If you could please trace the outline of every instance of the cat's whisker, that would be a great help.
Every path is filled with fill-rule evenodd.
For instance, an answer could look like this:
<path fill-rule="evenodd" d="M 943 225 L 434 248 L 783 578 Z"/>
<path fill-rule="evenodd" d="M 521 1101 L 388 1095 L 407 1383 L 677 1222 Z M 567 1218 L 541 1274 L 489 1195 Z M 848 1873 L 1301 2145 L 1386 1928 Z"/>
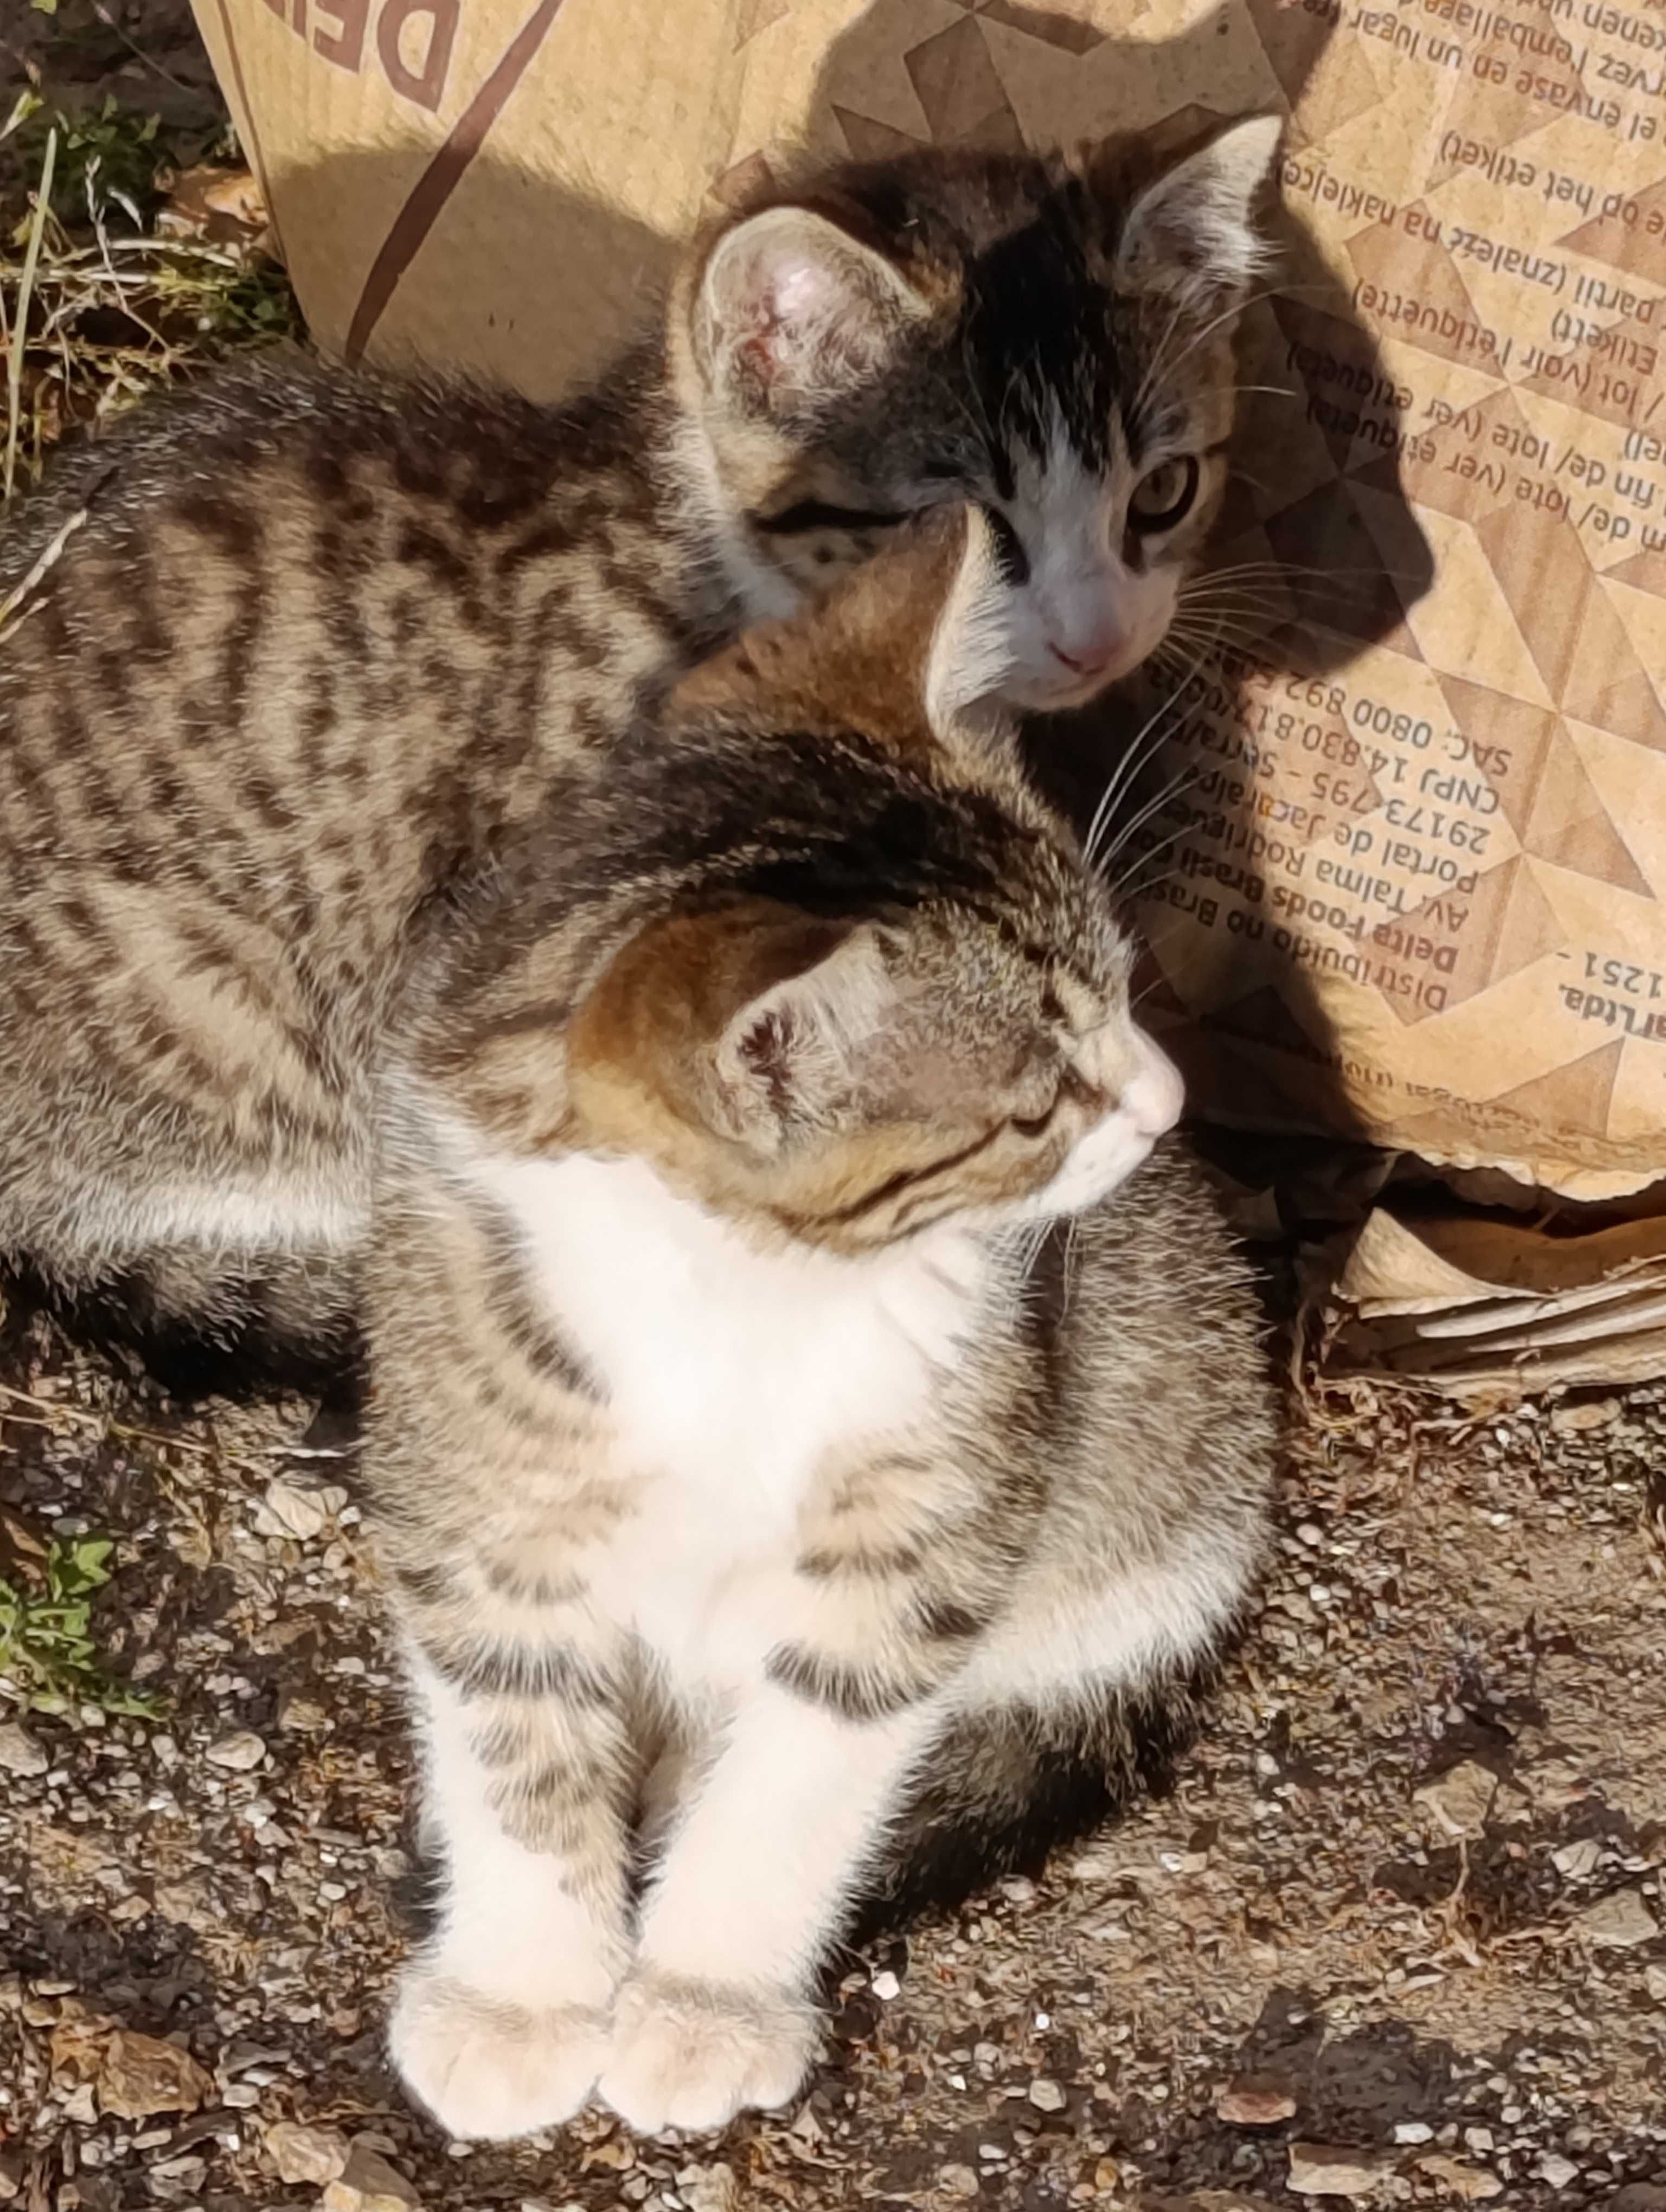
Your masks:
<path fill-rule="evenodd" d="M 1218 611 L 1225 615 L 1264 614 L 1281 617 L 1322 615 L 1328 606 L 1341 611 L 1365 611 L 1373 603 L 1371 594 L 1342 584 L 1322 594 L 1313 586 L 1300 585 L 1280 592 L 1270 586 L 1239 586 L 1223 592 L 1176 599 L 1177 617 L 1207 617 Z"/>
<path fill-rule="evenodd" d="M 1185 312 L 1185 302 L 1183 299 L 1177 302 L 1143 377 L 1135 392 L 1128 409 L 1129 419 L 1137 421 L 1147 393 L 1162 369 L 1167 348 Z"/>
<path fill-rule="evenodd" d="M 1235 398 L 1245 396 L 1274 396 L 1294 400 L 1305 396 L 1292 387 L 1254 384 L 1236 384 L 1210 387 L 1210 397 Z"/>
<path fill-rule="evenodd" d="M 1111 812 L 1146 760 L 1161 746 L 1163 736 L 1151 737 L 1183 695 L 1187 685 L 1203 662 L 1201 652 L 1192 659 L 1170 693 L 1148 717 L 1110 777 L 1092 817 L 1084 842 L 1084 857 L 1090 866 L 1094 864 L 1096 847 L 1110 819 Z"/>
<path fill-rule="evenodd" d="M 1156 855 L 1172 848 L 1191 831 L 1193 825 L 1188 821 L 1146 848 L 1123 873 L 1106 885 L 1109 894 L 1116 899 L 1127 899 L 1143 895 L 1152 887 L 1152 884 L 1135 884 L 1140 871 Z M 1176 872 L 1172 869 L 1164 872 L 1152 881 L 1164 880 Z"/>
<path fill-rule="evenodd" d="M 1116 765 L 1097 807 L 1084 843 L 1084 859 L 1090 866 L 1096 865 L 1096 848 L 1113 817 L 1114 809 L 1130 789 L 1140 773 L 1161 751 L 1171 733 L 1152 726 L 1168 714 L 1185 687 L 1192 672 L 1189 669 L 1181 675 L 1173 696 L 1146 725 Z"/>
<path fill-rule="evenodd" d="M 1135 1013 L 1152 998 L 1159 987 L 1165 986 L 1177 993 L 1183 984 L 1199 970 L 1208 957 L 1210 948 L 1207 940 L 1194 940 L 1187 948 L 1188 957 L 1172 969 L 1163 968 L 1130 1001 L 1130 1014 Z M 1185 917 L 1170 914 L 1171 927 L 1159 937 L 1146 933 L 1146 941 L 1154 957 L 1159 946 L 1168 946 L 1181 933 Z M 1165 881 L 1177 872 L 1173 869 L 1163 872 L 1155 881 Z"/>
<path fill-rule="evenodd" d="M 1282 617 L 1292 611 L 1289 601 L 1280 596 L 1247 589 L 1243 592 L 1217 595 L 1184 603 L 1177 607 L 1173 627 L 1212 621 L 1217 617 L 1227 621 L 1260 615 Z"/>
<path fill-rule="evenodd" d="M 1237 564 L 1228 569 L 1206 569 L 1188 580 L 1183 589 L 1189 589 L 1219 577 L 1252 574 L 1274 578 L 1300 578 L 1327 581 L 1338 578 L 1360 579 L 1411 585 L 1426 580 L 1408 572 L 1371 562 L 1325 565 L 1275 560 Z"/>
<path fill-rule="evenodd" d="M 1267 610 L 1256 613 L 1247 611 L 1238 616 L 1219 612 L 1211 623 L 1211 642 L 1231 646 L 1248 641 L 1263 641 L 1288 617 L 1282 611 Z M 1183 630 L 1182 636 L 1195 638 L 1196 633 Z"/>
<path fill-rule="evenodd" d="M 1328 595 L 1334 600 L 1351 604 L 1368 604 L 1375 596 L 1365 588 L 1344 578 L 1322 586 L 1316 579 L 1243 580 L 1213 590 L 1203 590 L 1177 596 L 1176 607 L 1195 611 L 1219 605 L 1309 605 Z"/>
<path fill-rule="evenodd" d="M 1177 621 L 1170 628 L 1181 644 L 1230 645 L 1246 633 L 1258 638 L 1266 637 L 1270 629 L 1288 618 L 1283 610 L 1245 610 L 1240 611 L 1213 611 L 1204 625 L 1198 621 Z"/>
<path fill-rule="evenodd" d="M 1190 764 L 1161 788 L 1156 795 L 1142 807 L 1096 862 L 1103 876 L 1105 867 L 1125 848 L 1144 824 L 1160 813 L 1180 794 L 1196 784 L 1206 771 L 1204 766 Z M 1110 881 L 1108 887 L 1113 894 L 1120 888 L 1122 878 Z M 1184 826 L 1177 835 L 1184 834 Z"/>
<path fill-rule="evenodd" d="M 1253 307 L 1273 298 L 1292 296 L 1297 289 L 1317 288 L 1292 288 L 1284 284 L 1273 285 L 1236 302 L 1215 316 L 1195 332 L 1181 352 L 1171 359 L 1164 358 L 1162 349 L 1147 372 L 1130 411 L 1136 412 L 1160 364 L 1161 374 L 1170 377 L 1215 331 L 1243 316 Z"/>

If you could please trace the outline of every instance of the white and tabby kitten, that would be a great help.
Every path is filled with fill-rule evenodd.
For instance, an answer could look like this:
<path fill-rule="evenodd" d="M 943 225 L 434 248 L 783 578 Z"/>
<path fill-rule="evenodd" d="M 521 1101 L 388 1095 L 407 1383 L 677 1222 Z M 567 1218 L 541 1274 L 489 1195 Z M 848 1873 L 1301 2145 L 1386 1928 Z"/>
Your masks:
<path fill-rule="evenodd" d="M 405 2083 L 453 2136 L 509 2136 L 562 2119 L 594 2091 L 637 2129 L 705 2128 L 793 2095 L 818 2046 L 818 1972 L 865 1906 L 898 1911 L 1017 1864 L 1114 1805 L 1241 1605 L 1261 1547 L 1273 1437 L 1251 1296 L 1213 1206 L 1183 1153 L 1146 1159 L 1179 1112 L 1179 1079 L 1129 1011 L 1130 948 L 1101 881 L 984 725 L 960 717 L 1019 657 L 997 536 L 974 509 L 861 568 L 809 615 L 749 637 L 684 682 L 663 716 L 621 736 L 607 777 L 571 781 L 459 915 L 441 917 L 388 1074 L 369 1282 L 372 1491 L 421 1720 L 428 1821 L 444 1866 L 437 1933 L 401 1983 L 391 2043 Z"/>

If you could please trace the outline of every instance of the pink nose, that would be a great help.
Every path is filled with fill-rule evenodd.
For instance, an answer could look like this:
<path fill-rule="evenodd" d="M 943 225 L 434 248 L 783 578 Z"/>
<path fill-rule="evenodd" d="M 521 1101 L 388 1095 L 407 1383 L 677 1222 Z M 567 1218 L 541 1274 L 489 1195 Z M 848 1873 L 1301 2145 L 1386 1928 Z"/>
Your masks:
<path fill-rule="evenodd" d="M 1079 658 L 1064 650 L 1056 644 L 1050 644 L 1050 650 L 1057 659 L 1073 672 L 1085 678 L 1097 676 L 1110 665 L 1111 656 L 1107 651 L 1091 658 Z"/>
<path fill-rule="evenodd" d="M 1083 680 L 1094 680 L 1116 672 L 1126 650 L 1127 640 L 1118 629 L 1070 638 L 1067 645 L 1049 640 L 1049 651 L 1061 664 Z"/>

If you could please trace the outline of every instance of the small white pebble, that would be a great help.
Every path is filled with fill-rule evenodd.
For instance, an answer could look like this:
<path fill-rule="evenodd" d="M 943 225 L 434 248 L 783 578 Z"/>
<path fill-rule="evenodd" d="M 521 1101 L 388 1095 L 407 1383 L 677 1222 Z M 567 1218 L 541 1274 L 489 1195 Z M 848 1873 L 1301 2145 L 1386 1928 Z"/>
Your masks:
<path fill-rule="evenodd" d="M 1310 1548 L 1316 1548 L 1323 1543 L 1323 1530 L 1312 1522 L 1304 1522 L 1298 1527 L 1296 1533 L 1299 1542 Z"/>
<path fill-rule="evenodd" d="M 1547 2153 L 1539 2160 L 1536 2168 L 1537 2174 L 1552 2188 L 1560 2190 L 1567 2186 L 1578 2179 L 1581 2170 L 1578 2166 L 1560 2154 Z"/>
<path fill-rule="evenodd" d="M 1432 2139 L 1433 2131 L 1431 2126 L 1422 2121 L 1408 2121 L 1396 2124 L 1394 2131 L 1395 2142 L 1401 2144 L 1421 2144 Z"/>
<path fill-rule="evenodd" d="M 1037 2030 L 1044 2032 L 1051 2027 L 1051 2015 L 1044 2011 L 1037 2011 L 1034 2015 L 1034 2025 Z"/>
<path fill-rule="evenodd" d="M 870 1985 L 873 1994 L 883 2001 L 889 2002 L 900 1996 L 901 1984 L 896 1974 L 888 1969 L 873 1977 Z M 321 1885 L 321 1889 L 331 1886 Z"/>
<path fill-rule="evenodd" d="M 239 1730 L 224 1736 L 208 1747 L 204 1756 L 214 1765 L 229 1771 L 248 1771 L 259 1765 L 266 1755 L 266 1747 L 261 1738 L 252 1731 Z"/>
<path fill-rule="evenodd" d="M 1038 2111 L 1051 2112 L 1063 2110 L 1067 2101 L 1065 2091 L 1058 2082 L 1048 2077 L 1036 2077 L 1029 2085 L 1027 2092 L 1028 2101 Z"/>

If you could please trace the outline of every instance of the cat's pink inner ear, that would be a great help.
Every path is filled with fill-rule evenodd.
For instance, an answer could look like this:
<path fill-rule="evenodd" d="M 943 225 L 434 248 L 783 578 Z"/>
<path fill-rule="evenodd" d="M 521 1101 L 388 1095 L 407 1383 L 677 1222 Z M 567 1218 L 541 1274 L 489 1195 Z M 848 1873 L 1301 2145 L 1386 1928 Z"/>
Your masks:
<path fill-rule="evenodd" d="M 838 392 L 873 375 L 925 304 L 896 268 L 829 221 L 805 208 L 775 208 L 742 222 L 720 240 L 708 262 L 697 307 L 697 339 L 709 379 L 772 410 Z"/>
<path fill-rule="evenodd" d="M 1116 262 L 1118 279 L 1132 289 L 1162 289 L 1230 296 L 1243 292 L 1271 258 L 1268 245 L 1257 223 L 1257 204 L 1272 170 L 1283 127 L 1278 116 L 1257 116 L 1231 127 L 1150 184 L 1129 209 L 1122 224 Z"/>

